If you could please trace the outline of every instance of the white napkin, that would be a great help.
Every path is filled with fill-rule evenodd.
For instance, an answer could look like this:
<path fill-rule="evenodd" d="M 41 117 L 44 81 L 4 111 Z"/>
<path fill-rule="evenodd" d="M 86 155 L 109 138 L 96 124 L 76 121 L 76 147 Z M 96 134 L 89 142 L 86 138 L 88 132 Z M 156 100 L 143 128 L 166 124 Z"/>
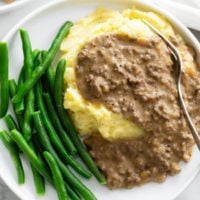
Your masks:
<path fill-rule="evenodd" d="M 175 16 L 187 26 L 187 27 L 200 31 L 200 0 L 152 0 L 152 2 L 171 13 Z"/>

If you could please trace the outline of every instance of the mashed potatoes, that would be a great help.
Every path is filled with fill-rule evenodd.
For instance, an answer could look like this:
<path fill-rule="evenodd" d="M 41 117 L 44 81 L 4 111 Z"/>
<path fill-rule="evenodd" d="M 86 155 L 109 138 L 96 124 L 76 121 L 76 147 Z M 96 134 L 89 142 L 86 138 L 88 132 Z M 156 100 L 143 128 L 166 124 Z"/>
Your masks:
<path fill-rule="evenodd" d="M 126 10 L 121 13 L 108 9 L 98 8 L 94 13 L 80 20 L 77 24 L 72 27 L 68 36 L 63 42 L 61 46 L 61 49 L 67 62 L 67 65 L 64 77 L 65 92 L 64 101 L 64 107 L 70 111 L 70 114 L 77 130 L 81 135 L 88 135 L 100 133 L 103 138 L 111 140 L 121 138 L 138 137 L 144 135 L 144 131 L 131 121 L 126 119 L 123 115 L 115 114 L 102 105 L 96 105 L 85 100 L 81 95 L 77 87 L 75 69 L 77 62 L 77 57 L 84 45 L 99 35 L 107 33 L 117 33 L 122 35 L 126 35 L 132 38 L 137 38 L 141 42 L 145 42 L 149 41 L 151 37 L 155 35 L 141 20 L 143 17 L 151 23 L 167 36 L 167 37 L 175 42 L 179 43 L 178 47 L 182 55 L 185 70 L 193 77 L 195 73 L 195 65 L 191 54 L 187 53 L 188 49 L 185 45 L 181 37 L 176 35 L 168 22 L 163 17 L 151 12 L 145 12 L 135 9 L 136 8 Z"/>

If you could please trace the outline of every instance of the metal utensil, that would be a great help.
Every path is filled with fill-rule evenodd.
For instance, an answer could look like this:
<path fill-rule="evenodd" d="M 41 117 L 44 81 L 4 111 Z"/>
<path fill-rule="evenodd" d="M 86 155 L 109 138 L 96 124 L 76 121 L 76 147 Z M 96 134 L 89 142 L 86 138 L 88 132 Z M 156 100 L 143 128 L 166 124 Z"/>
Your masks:
<path fill-rule="evenodd" d="M 198 148 L 200 152 L 200 137 L 193 123 L 189 113 L 187 110 L 182 94 L 181 85 L 182 74 L 184 73 L 183 65 L 181 56 L 179 52 L 174 45 L 170 42 L 168 38 L 163 35 L 160 31 L 147 21 L 145 19 L 141 20 L 156 33 L 167 45 L 170 51 L 176 62 L 177 68 L 177 78 L 176 82 L 177 84 L 178 96 L 180 104 L 184 114 L 186 120 L 190 129 L 194 139 L 198 147 Z"/>

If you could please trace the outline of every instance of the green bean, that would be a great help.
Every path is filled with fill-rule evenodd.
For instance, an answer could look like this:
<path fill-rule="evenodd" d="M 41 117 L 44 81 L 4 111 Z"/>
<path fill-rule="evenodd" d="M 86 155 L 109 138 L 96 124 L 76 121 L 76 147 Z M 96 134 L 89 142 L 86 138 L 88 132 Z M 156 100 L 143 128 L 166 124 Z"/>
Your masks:
<path fill-rule="evenodd" d="M 32 57 L 34 61 L 37 61 L 40 55 L 41 51 L 38 49 L 34 49 L 32 53 Z"/>
<path fill-rule="evenodd" d="M 45 77 L 48 83 L 51 93 L 53 94 L 53 90 L 55 78 L 55 72 L 52 65 L 50 65 L 47 69 L 45 73 Z M 42 58 L 43 60 L 46 55 L 48 53 L 46 51 L 42 51 Z"/>
<path fill-rule="evenodd" d="M 17 86 L 17 90 L 19 90 L 23 87 L 24 79 L 24 67 L 22 67 L 19 75 Z M 24 102 L 24 97 L 19 103 L 15 104 L 15 112 L 18 114 L 22 114 L 24 110 L 25 107 Z"/>
<path fill-rule="evenodd" d="M 65 69 L 66 61 L 65 59 L 61 59 L 58 64 L 56 70 L 56 75 L 54 85 L 54 94 L 56 105 L 57 103 L 59 107 L 62 107 L 63 105 L 63 87 L 64 77 L 64 73 Z"/>
<path fill-rule="evenodd" d="M 56 160 L 55 159 L 52 154 L 48 153 L 50 152 L 45 151 L 43 154 L 44 157 L 50 168 L 52 175 L 54 184 L 57 191 L 57 192 L 59 199 L 60 200 L 67 200 L 68 198 L 67 191 L 66 189 L 64 180 L 58 165 L 57 164 Z"/>
<path fill-rule="evenodd" d="M 11 139 L 12 138 L 14 140 L 19 147 L 24 153 L 28 158 L 31 163 L 44 178 L 50 183 L 52 183 L 52 180 L 46 167 L 42 161 L 37 155 L 31 147 L 24 138 L 20 132 L 15 129 L 10 132 Z"/>
<path fill-rule="evenodd" d="M 65 163 L 71 165 L 71 167 L 81 175 L 86 178 L 90 178 L 91 176 L 90 172 L 89 172 L 82 167 L 77 161 L 66 152 L 65 148 L 62 143 L 55 130 L 49 118 L 43 101 L 42 94 L 42 90 L 40 82 L 38 82 L 38 83 L 36 86 L 36 92 L 37 104 L 39 109 L 41 113 L 42 120 L 45 125 L 47 132 L 48 130 L 49 137 L 52 143 L 56 148 L 59 154 L 63 157 L 63 161 L 65 161 Z"/>
<path fill-rule="evenodd" d="M 40 155 L 42 155 L 44 151 L 43 147 L 40 143 L 37 136 L 37 133 L 34 133 L 32 139 L 31 137 L 31 141 L 34 143 L 36 150 L 37 148 L 37 153 Z M 41 157 L 42 159 L 42 156 Z"/>
<path fill-rule="evenodd" d="M 20 157 L 18 151 L 17 147 L 14 142 L 7 133 L 6 131 L 0 131 L 0 136 L 3 142 L 9 151 L 12 159 L 14 163 L 18 176 L 18 183 L 20 184 L 24 184 L 25 180 L 25 176 L 24 171 Z"/>
<path fill-rule="evenodd" d="M 81 198 L 70 186 L 65 183 L 65 185 L 68 195 L 70 198 L 70 199 L 75 200 L 81 200 Z"/>
<path fill-rule="evenodd" d="M 45 76 L 48 81 L 49 85 L 49 86 L 51 93 L 53 93 L 53 89 L 55 78 L 55 72 L 53 68 L 51 67 L 47 68 L 47 69 L 45 73 Z"/>
<path fill-rule="evenodd" d="M 49 109 L 47 110 L 52 123 L 60 137 L 63 143 L 68 150 L 73 156 L 74 153 L 75 155 L 77 151 L 70 139 L 65 131 L 62 126 L 59 118 L 58 117 L 57 113 L 55 109 L 51 98 L 49 93 L 45 93 L 43 94 L 46 106 Z"/>
<path fill-rule="evenodd" d="M 22 133 L 27 141 L 30 141 L 32 134 L 32 113 L 34 112 L 35 108 L 35 99 L 34 92 L 33 88 L 27 93 L 26 100 L 26 105 L 22 127 Z M 31 76 L 32 72 L 34 68 L 34 61 L 31 44 L 28 32 L 25 30 L 21 29 L 20 32 L 20 34 L 22 42 L 24 58 L 24 74 L 25 80 L 28 80 Z M 36 55 L 37 57 L 37 54 Z M 18 90 L 17 91 L 18 93 Z"/>
<path fill-rule="evenodd" d="M 17 86 L 15 81 L 16 80 L 13 79 L 9 80 L 9 88 L 10 98 L 11 98 L 15 95 L 17 90 Z M 13 104 L 13 108 L 17 119 L 18 125 L 20 128 L 21 129 L 23 121 L 23 115 L 21 114 L 17 114 L 15 110 L 16 110 L 16 104 Z"/>
<path fill-rule="evenodd" d="M 30 141 L 32 134 L 32 113 L 34 112 L 35 108 L 35 99 L 34 92 L 32 89 L 29 93 L 29 94 L 27 98 L 27 102 L 26 109 L 24 116 L 24 118 L 22 128 L 22 133 L 24 137 L 27 140 L 25 141 Z"/>
<path fill-rule="evenodd" d="M 24 72 L 25 80 L 29 79 L 34 68 L 34 65 L 32 53 L 32 49 L 30 40 L 28 32 L 26 30 L 20 29 L 20 34 L 22 43 L 24 58 Z"/>
<path fill-rule="evenodd" d="M 81 199 L 77 193 L 70 187 L 72 186 L 69 186 L 69 185 L 65 183 L 65 185 L 67 190 L 68 196 L 69 194 L 70 199 L 75 200 L 81 200 Z M 33 138 L 32 138 L 38 152 L 42 155 L 44 151 L 42 148 L 42 147 L 38 139 L 37 134 L 33 134 Z"/>
<path fill-rule="evenodd" d="M 65 183 L 65 186 L 67 190 L 68 196 L 71 198 L 69 199 L 76 200 L 81 200 L 79 196 L 69 185 Z M 33 138 L 32 138 L 38 152 L 42 155 L 43 155 L 44 150 L 43 150 L 41 145 L 38 139 L 37 134 L 33 134 Z"/>
<path fill-rule="evenodd" d="M 31 167 L 34 180 L 37 193 L 38 194 L 42 195 L 46 192 L 45 191 L 44 181 L 40 174 L 38 174 L 37 170 L 34 168 L 32 164 L 31 163 Z M 17 128 L 17 126 L 14 120 L 10 114 L 9 114 L 5 116 L 4 117 L 4 121 L 6 122 L 7 126 L 8 127 L 10 131 Z M 71 196 L 72 196 L 72 198 L 75 196 L 74 200 L 75 199 L 77 199 L 77 195 L 75 194 L 74 194 L 73 190 L 69 190 L 72 188 L 68 188 L 70 194 L 68 195 Z M 22 183 L 22 179 L 23 180 L 21 175 L 22 173 L 20 172 L 24 169 L 21 170 L 19 167 L 19 173 L 18 171 L 19 175 L 18 174 L 19 178 L 19 182 Z M 17 149 L 18 148 L 13 141 L 11 142 L 13 142 L 13 146 L 15 145 L 16 151 Z M 32 148 L 34 147 L 31 144 Z M 12 139 L 10 137 L 10 140 L 12 140 Z M 7 137 L 9 137 L 8 135 Z"/>
<path fill-rule="evenodd" d="M 56 74 L 54 88 L 54 97 L 56 104 L 58 112 L 60 116 L 61 121 L 65 129 L 69 135 L 72 141 L 76 147 L 81 158 L 90 170 L 101 184 L 106 184 L 106 180 L 105 179 L 101 174 L 94 162 L 83 145 L 72 123 L 68 114 L 64 109 L 63 104 L 63 78 L 65 67 L 65 62 L 62 60 L 58 65 L 56 70 Z"/>
<path fill-rule="evenodd" d="M 9 92 L 8 75 L 8 67 L 9 63 L 8 52 L 8 48 L 6 43 L 2 42 L 0 42 L 0 118 L 2 118 L 6 113 L 8 108 L 9 98 Z"/>
<path fill-rule="evenodd" d="M 24 81 L 29 77 L 32 71 L 33 67 L 33 59 L 39 55 L 40 51 L 36 49 L 32 54 L 32 50 L 30 41 L 28 33 L 26 30 L 21 29 L 20 31 L 20 35 L 21 37 L 23 50 L 24 56 L 24 65 L 21 70 L 18 81 L 17 91 L 19 91 L 23 86 Z M 21 113 L 23 112 L 25 107 L 24 104 L 24 99 L 23 99 L 18 103 L 16 105 L 16 113 L 20 114 Z"/>
<path fill-rule="evenodd" d="M 3 117 L 5 118 L 3 118 L 6 125 L 9 131 L 13 130 L 14 129 L 20 130 L 19 129 L 13 117 L 9 114 L 8 114 Z M 15 147 L 19 154 L 20 152 L 21 154 L 20 150 L 16 144 L 15 143 Z"/>
<path fill-rule="evenodd" d="M 40 55 L 40 51 L 35 49 L 32 53 L 31 43 L 29 37 L 28 32 L 24 30 L 20 30 L 20 33 L 22 41 L 24 57 L 24 70 L 25 80 L 26 80 L 31 77 L 31 74 L 34 68 L 34 66 L 38 64 L 38 56 Z M 32 113 L 34 112 L 35 108 L 35 97 L 33 88 L 32 88 L 26 97 L 26 106 L 25 110 L 24 119 L 22 127 L 22 132 L 24 136 L 25 140 L 30 141 L 32 134 Z M 43 178 L 34 167 L 31 163 L 31 168 L 35 185 L 36 190 L 37 194 L 42 195 L 45 193 L 45 187 Z M 35 148 L 32 142 L 30 142 L 30 145 L 35 152 Z"/>
<path fill-rule="evenodd" d="M 14 79 L 10 79 L 9 82 L 9 93 L 11 99 L 15 94 L 17 89 L 17 85 Z"/>
<path fill-rule="evenodd" d="M 9 143 L 10 141 L 15 144 L 14 141 L 12 141 L 15 140 L 17 144 L 24 153 L 28 158 L 31 163 L 31 166 L 35 169 L 51 184 L 53 184 L 53 182 L 50 174 L 46 167 L 43 163 L 42 161 L 36 154 L 32 148 L 26 141 L 21 134 L 21 133 L 16 130 L 12 130 L 11 133 L 11 138 L 12 136 L 13 140 L 9 137 L 5 131 L 1 131 L 0 134 L 1 138 L 4 137 L 6 137 L 6 142 L 8 139 Z M 16 159 L 17 173 L 18 171 L 19 182 L 20 184 L 24 183 L 24 172 L 22 167 L 20 170 L 20 164 L 17 163 L 19 161 L 17 160 Z M 66 184 L 67 191 L 69 192 L 69 196 L 74 200 L 79 200 L 78 196 L 77 195 L 71 188 L 71 187 Z M 40 187 L 41 193 L 43 189 L 41 188 L 44 186 L 38 186 L 37 184 L 37 187 Z M 20 162 L 21 164 L 21 159 Z"/>
<path fill-rule="evenodd" d="M 34 181 L 37 194 L 42 195 L 46 194 L 45 193 L 45 186 L 44 179 L 41 175 L 35 168 L 31 163 L 31 168 Z M 30 145 L 32 149 L 36 152 L 36 150 L 34 144 L 33 145 L 32 141 Z"/>
<path fill-rule="evenodd" d="M 69 127 L 65 130 L 68 130 L 68 133 L 71 132 L 70 134 L 71 138 L 73 137 L 72 141 L 73 141 L 76 147 L 81 158 L 84 162 L 86 165 L 94 175 L 101 184 L 106 184 L 106 180 L 105 179 L 101 174 L 96 165 L 90 156 L 80 140 L 80 139 L 73 136 L 75 134 L 77 134 L 74 128 L 72 130 L 73 125 L 69 125 L 71 124 L 71 122 L 67 113 L 63 111 L 62 110 L 61 114 L 63 117 L 62 119 L 61 117 L 63 123 L 66 123 L 65 129 L 67 127 Z M 64 120 L 65 118 L 66 122 Z"/>
<path fill-rule="evenodd" d="M 20 35 L 21 37 L 23 50 L 24 58 L 24 65 L 21 70 L 18 80 L 17 91 L 21 90 L 21 89 L 23 86 L 25 79 L 26 79 L 30 76 L 33 69 L 33 59 L 38 56 L 40 51 L 39 50 L 35 50 L 32 54 L 32 50 L 30 41 L 28 33 L 26 30 L 21 29 L 20 31 Z M 24 111 L 25 107 L 24 98 L 22 98 L 22 100 L 18 103 L 16 103 L 16 112 L 17 114 L 21 114 Z"/>
<path fill-rule="evenodd" d="M 27 140 L 25 141 L 30 141 L 30 140 L 32 136 L 32 114 L 35 110 L 35 97 L 33 89 L 32 88 L 29 92 L 29 93 L 26 100 L 26 108 L 24 116 L 24 118 L 22 126 L 22 133 L 24 137 Z"/>
<path fill-rule="evenodd" d="M 16 130 L 20 129 L 18 128 L 16 123 L 13 118 L 10 114 L 8 114 L 3 117 L 5 118 L 3 118 L 9 130 L 10 131 L 14 129 L 18 129 Z"/>
<path fill-rule="evenodd" d="M 21 133 L 16 130 L 12 130 L 11 133 L 11 137 L 15 140 L 17 144 L 24 153 L 28 158 L 31 163 L 31 167 L 34 167 L 42 176 L 48 180 L 48 182 L 52 184 L 53 182 L 51 176 L 45 166 L 41 160 L 36 154 L 32 148 L 26 141 L 21 134 Z M 71 188 L 71 187 L 66 184 L 67 191 L 69 192 L 69 196 L 70 196 L 72 200 L 79 200 L 78 196 L 77 195 Z M 22 184 L 24 179 L 23 176 L 23 172 L 24 171 L 20 171 L 20 165 L 18 164 L 17 164 L 19 176 L 19 183 Z M 37 185 L 43 183 L 41 182 L 38 183 L 38 180 L 36 180 L 37 182 L 36 186 L 38 187 L 36 191 L 40 193 L 38 194 L 43 194 L 44 186 L 42 185 Z M 0 136 L 3 136 L 4 137 L 6 133 L 6 138 L 9 138 L 9 142 L 11 139 L 12 143 L 13 143 L 12 139 L 8 137 L 10 136 L 4 131 L 0 131 Z M 23 168 L 21 169 L 22 170 L 23 170 Z M 39 181 L 41 181 L 40 179 Z"/>
<path fill-rule="evenodd" d="M 45 186 L 43 177 L 41 176 L 32 164 L 30 164 L 32 173 L 35 186 L 36 190 L 36 193 L 39 195 L 44 195 L 45 193 Z"/>
<path fill-rule="evenodd" d="M 90 190 L 83 185 L 77 178 L 62 162 L 57 155 L 50 142 L 43 123 L 42 120 L 40 113 L 40 111 L 36 111 L 38 112 L 34 112 L 33 116 L 35 128 L 36 128 L 38 134 L 38 138 L 46 151 L 49 151 L 54 157 L 63 175 L 67 182 L 69 182 L 73 187 L 77 189 L 77 190 L 85 199 L 90 200 L 94 200 L 96 199 L 94 195 L 90 192 Z"/>
<path fill-rule="evenodd" d="M 19 91 L 23 86 L 25 80 L 24 73 L 25 69 L 24 65 L 21 69 L 18 80 L 17 87 L 17 91 Z M 25 108 L 25 104 L 24 99 L 23 97 L 22 100 L 18 103 L 15 104 L 15 112 L 18 114 L 22 114 Z M 37 49 L 35 49 L 32 53 L 32 58 L 34 61 L 37 60 L 38 56 L 40 55 L 40 51 Z"/>
<path fill-rule="evenodd" d="M 30 138 L 31 133 L 30 135 L 31 128 L 29 125 L 29 123 L 30 119 L 31 119 L 29 114 L 25 114 L 25 117 L 24 116 L 23 118 L 22 113 L 24 110 L 24 99 L 23 97 L 22 101 L 16 104 L 13 104 L 14 109 L 18 123 L 21 129 L 23 125 L 24 126 L 25 126 L 23 132 L 26 132 L 26 135 L 29 135 Z M 18 86 L 13 79 L 9 81 L 10 95 L 11 98 L 15 95 L 17 90 L 19 90 L 22 86 L 23 88 L 24 78 L 24 69 L 25 67 L 23 66 L 20 73 L 18 80 Z M 27 109 L 28 111 L 26 112 L 31 113 L 33 106 L 33 100 L 34 102 L 33 94 L 31 94 L 29 98 L 28 102 L 31 102 L 31 104 L 27 103 L 29 105 Z M 35 60 L 37 59 L 40 53 L 41 52 L 37 49 L 32 52 L 32 59 Z M 23 121 L 25 121 L 25 123 L 23 124 Z M 25 118 L 25 120 L 23 119 Z"/>
<path fill-rule="evenodd" d="M 12 100 L 14 104 L 15 103 L 20 102 L 21 100 L 29 91 L 31 89 L 46 70 L 53 60 L 58 50 L 61 43 L 64 38 L 69 32 L 71 25 L 72 27 L 72 22 L 67 21 L 67 22 L 64 23 L 58 32 L 58 33 L 52 43 L 51 46 L 48 51 L 47 54 L 41 64 L 38 66 L 36 68 L 33 72 L 31 78 L 25 81 L 23 88 L 21 88 L 13 98 Z"/>

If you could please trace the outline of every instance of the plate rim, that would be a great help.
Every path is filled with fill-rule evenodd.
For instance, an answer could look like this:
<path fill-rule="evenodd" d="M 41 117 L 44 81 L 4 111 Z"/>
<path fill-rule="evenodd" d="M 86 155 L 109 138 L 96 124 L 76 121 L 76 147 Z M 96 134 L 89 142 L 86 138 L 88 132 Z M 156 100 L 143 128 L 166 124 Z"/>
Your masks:
<path fill-rule="evenodd" d="M 20 6 L 21 6 L 29 2 L 30 1 L 32 0 L 19 0 L 21 1 L 17 1 L 7 4 L 3 4 L 5 5 L 0 6 L 0 13 L 4 13 L 12 10 L 19 7 Z"/>

